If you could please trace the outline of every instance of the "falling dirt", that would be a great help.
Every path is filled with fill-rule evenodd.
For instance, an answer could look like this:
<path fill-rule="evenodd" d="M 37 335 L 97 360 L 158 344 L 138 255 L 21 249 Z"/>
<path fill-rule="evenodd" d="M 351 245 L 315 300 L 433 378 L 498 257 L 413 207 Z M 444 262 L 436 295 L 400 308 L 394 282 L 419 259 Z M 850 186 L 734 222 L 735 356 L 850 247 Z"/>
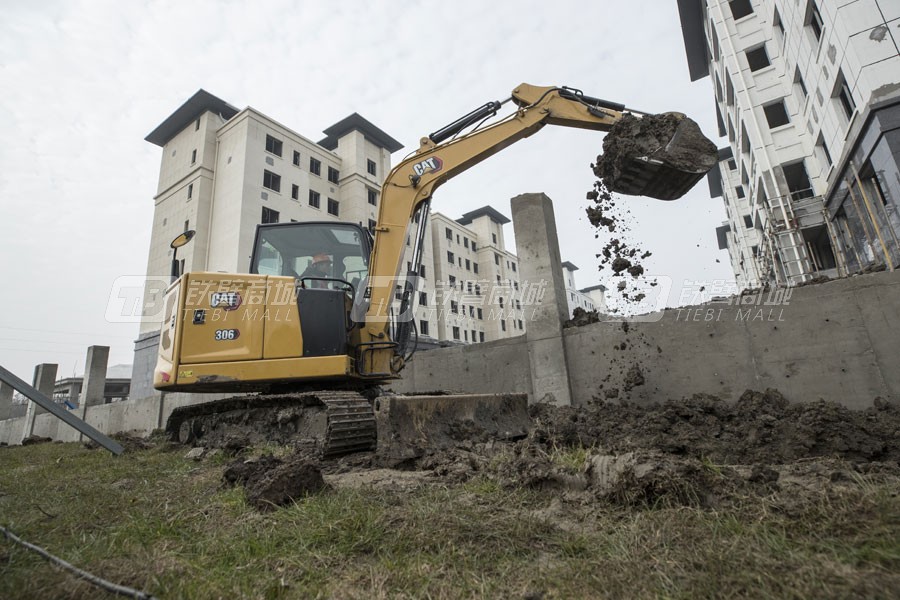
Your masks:
<path fill-rule="evenodd" d="M 603 152 L 591 166 L 598 179 L 585 197 L 593 203 L 586 210 L 589 221 L 597 229 L 596 238 L 609 237 L 597 256 L 600 260 L 599 268 L 611 267 L 614 277 L 624 277 L 615 287 L 623 306 L 617 307 L 610 312 L 621 312 L 628 307 L 635 307 L 646 298 L 646 293 L 639 290 L 639 280 L 646 272 L 641 262 L 651 256 L 651 252 L 643 252 L 638 245 L 628 240 L 630 215 L 626 203 L 617 202 L 614 192 L 634 194 L 643 193 L 651 196 L 672 199 L 671 190 L 687 191 L 678 187 L 685 185 L 682 178 L 684 173 L 705 173 L 717 164 L 717 149 L 714 143 L 704 136 L 696 122 L 675 113 L 637 116 L 626 113 L 603 140 Z M 645 159 L 665 164 L 654 175 L 647 175 L 653 180 L 662 179 L 667 183 L 659 188 L 635 189 L 634 165 L 641 165 L 639 171 L 650 169 Z"/>

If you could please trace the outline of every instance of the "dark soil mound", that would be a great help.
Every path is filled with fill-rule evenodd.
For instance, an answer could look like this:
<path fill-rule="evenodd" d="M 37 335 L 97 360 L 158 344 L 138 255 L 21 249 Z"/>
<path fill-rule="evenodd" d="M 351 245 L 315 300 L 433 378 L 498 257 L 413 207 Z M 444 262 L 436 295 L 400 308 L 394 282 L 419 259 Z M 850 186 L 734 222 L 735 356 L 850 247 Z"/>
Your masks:
<path fill-rule="evenodd" d="M 624 403 L 600 402 L 586 409 L 557 408 L 540 405 L 531 408 L 537 424 L 534 436 L 537 440 L 551 445 L 597 447 L 614 454 L 636 450 L 658 450 L 667 454 L 707 459 L 722 464 L 784 463 L 810 457 L 837 457 L 849 460 L 872 461 L 900 461 L 900 407 L 879 400 L 874 407 L 861 411 L 854 411 L 830 402 L 791 404 L 776 390 L 767 390 L 763 393 L 747 390 L 736 403 L 727 403 L 714 396 L 698 394 L 688 398 L 646 406 Z"/>

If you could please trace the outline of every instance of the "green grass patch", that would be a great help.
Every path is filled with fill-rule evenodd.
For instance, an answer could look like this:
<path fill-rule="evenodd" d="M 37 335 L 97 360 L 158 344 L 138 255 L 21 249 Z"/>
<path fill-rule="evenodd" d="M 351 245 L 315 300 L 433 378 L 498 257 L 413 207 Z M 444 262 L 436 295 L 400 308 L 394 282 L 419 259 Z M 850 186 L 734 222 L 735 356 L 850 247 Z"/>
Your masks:
<path fill-rule="evenodd" d="M 0 449 L 0 522 L 24 538 L 97 575 L 166 598 L 365 598 L 578 597 L 687 598 L 752 597 L 756 598 L 891 597 L 900 589 L 900 512 L 897 485 L 865 479 L 799 503 L 780 497 L 747 497 L 721 508 L 679 507 L 624 508 L 582 497 L 560 502 L 560 493 L 506 488 L 487 478 L 456 485 L 428 485 L 410 492 L 339 489 L 313 496 L 286 508 L 262 514 L 247 506 L 242 489 L 221 487 L 223 460 L 185 461 L 185 450 L 161 447 L 118 457 L 70 443 Z M 0 542 L 0 598 L 98 598 L 102 594 L 20 547 Z M 567 449 L 550 455 L 555 463 L 579 471 L 585 457 Z"/>

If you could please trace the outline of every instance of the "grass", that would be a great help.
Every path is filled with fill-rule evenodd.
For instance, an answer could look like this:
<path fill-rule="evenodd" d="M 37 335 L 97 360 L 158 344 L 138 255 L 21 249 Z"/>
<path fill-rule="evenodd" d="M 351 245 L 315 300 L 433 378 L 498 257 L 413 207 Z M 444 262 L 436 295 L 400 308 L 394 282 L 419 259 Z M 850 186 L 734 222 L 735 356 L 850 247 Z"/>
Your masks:
<path fill-rule="evenodd" d="M 774 496 L 741 498 L 720 509 L 677 507 L 635 509 L 596 502 L 553 502 L 559 493 L 505 488 L 485 478 L 459 485 L 423 487 L 413 492 L 336 489 L 280 510 L 260 515 L 246 504 L 241 490 L 220 487 L 222 461 L 194 462 L 183 459 L 184 451 L 160 447 L 117 457 L 75 444 L 47 444 L 28 447 L 0 448 L 0 522 L 24 538 L 97 575 L 168 598 L 418 598 L 525 597 L 696 598 L 700 597 L 809 598 L 895 597 L 900 589 L 900 502 L 896 485 L 862 479 L 838 491 L 814 495 L 802 503 Z M 101 593 L 15 545 L 0 541 L 0 598 L 97 598 Z M 584 457 L 560 453 L 555 460 L 574 469 Z"/>

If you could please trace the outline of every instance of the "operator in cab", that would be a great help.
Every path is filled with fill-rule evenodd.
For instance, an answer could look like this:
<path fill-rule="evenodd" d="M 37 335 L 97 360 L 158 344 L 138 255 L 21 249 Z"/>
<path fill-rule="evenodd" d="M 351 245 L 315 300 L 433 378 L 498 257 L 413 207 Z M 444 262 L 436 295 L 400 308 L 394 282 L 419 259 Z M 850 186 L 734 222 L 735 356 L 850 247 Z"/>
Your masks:
<path fill-rule="evenodd" d="M 332 260 L 330 256 L 323 253 L 315 255 L 311 263 L 304 271 L 301 275 L 301 280 L 306 277 L 317 278 L 331 278 Z M 327 289 L 330 282 L 319 279 L 313 279 L 304 282 L 307 287 L 315 289 Z"/>

